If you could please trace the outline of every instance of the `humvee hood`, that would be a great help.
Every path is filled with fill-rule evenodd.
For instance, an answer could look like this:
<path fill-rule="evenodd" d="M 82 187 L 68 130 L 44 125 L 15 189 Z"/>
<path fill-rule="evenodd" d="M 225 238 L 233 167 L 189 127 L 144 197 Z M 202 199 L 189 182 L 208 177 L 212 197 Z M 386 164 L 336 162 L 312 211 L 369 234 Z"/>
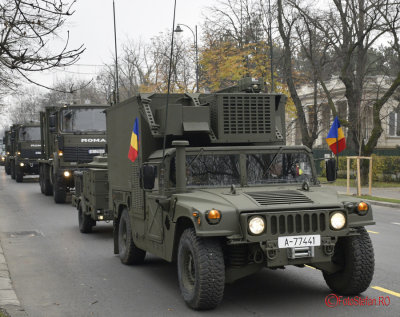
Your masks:
<path fill-rule="evenodd" d="M 284 210 L 318 208 L 340 208 L 344 205 L 337 195 L 333 195 L 331 190 L 320 187 L 311 187 L 309 191 L 305 191 L 293 186 L 279 186 L 275 187 L 257 187 L 237 188 L 234 195 L 229 188 L 201 189 L 195 189 L 187 193 L 177 195 L 180 204 L 200 210 L 218 209 L 225 210 L 236 210 L 240 212 L 268 210 L 274 211 L 284 209 Z"/>

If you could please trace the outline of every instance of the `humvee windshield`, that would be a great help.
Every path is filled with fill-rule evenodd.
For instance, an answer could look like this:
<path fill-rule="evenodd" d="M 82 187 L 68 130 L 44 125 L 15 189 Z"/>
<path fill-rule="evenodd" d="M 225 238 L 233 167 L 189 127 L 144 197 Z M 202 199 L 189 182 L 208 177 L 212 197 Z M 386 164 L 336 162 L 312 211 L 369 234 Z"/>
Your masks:
<path fill-rule="evenodd" d="M 241 162 L 245 162 L 246 177 L 244 183 L 250 186 L 255 185 L 279 183 L 301 183 L 305 180 L 312 180 L 313 178 L 311 163 L 309 157 L 306 153 L 298 152 L 285 152 L 281 153 L 277 152 L 273 153 L 220 154 L 212 154 L 202 153 L 198 155 L 187 154 L 186 159 L 186 163 L 187 169 L 186 173 L 187 181 L 187 186 L 221 187 L 241 184 L 240 166 Z"/>
<path fill-rule="evenodd" d="M 103 112 L 105 108 L 97 108 L 75 109 L 69 108 L 62 110 L 61 117 L 61 128 L 63 132 L 104 132 L 106 129 L 106 120 L 105 113 Z"/>
<path fill-rule="evenodd" d="M 22 141 L 37 141 L 41 139 L 40 132 L 40 127 L 22 127 L 19 131 L 19 140 Z"/>

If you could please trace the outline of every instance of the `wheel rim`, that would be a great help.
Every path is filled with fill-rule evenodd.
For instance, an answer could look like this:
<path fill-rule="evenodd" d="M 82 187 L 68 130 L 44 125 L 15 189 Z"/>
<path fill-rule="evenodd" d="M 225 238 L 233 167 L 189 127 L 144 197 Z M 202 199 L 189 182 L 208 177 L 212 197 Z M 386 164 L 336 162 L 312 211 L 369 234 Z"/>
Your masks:
<path fill-rule="evenodd" d="M 193 255 L 191 251 L 187 249 L 185 249 L 183 253 L 182 269 L 182 280 L 183 284 L 186 289 L 190 290 L 194 289 L 196 280 L 196 270 Z"/>

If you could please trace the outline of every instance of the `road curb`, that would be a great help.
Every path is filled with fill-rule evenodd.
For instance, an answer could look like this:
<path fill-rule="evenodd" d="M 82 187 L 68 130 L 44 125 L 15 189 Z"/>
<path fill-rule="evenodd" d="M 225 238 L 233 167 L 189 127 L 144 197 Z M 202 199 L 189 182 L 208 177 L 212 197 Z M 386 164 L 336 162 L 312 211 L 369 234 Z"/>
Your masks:
<path fill-rule="evenodd" d="M 12 317 L 24 317 L 28 316 L 24 310 L 21 306 L 19 301 L 16 295 L 10 276 L 7 263 L 4 254 L 0 239 L 0 308 L 4 310 Z"/>
<path fill-rule="evenodd" d="M 393 203 L 380 201 L 365 199 L 364 199 L 361 197 L 350 195 L 344 192 L 338 192 L 339 195 L 343 196 L 348 196 L 355 197 L 361 200 L 369 203 L 373 205 L 388 207 L 400 209 L 400 204 L 396 203 Z"/>

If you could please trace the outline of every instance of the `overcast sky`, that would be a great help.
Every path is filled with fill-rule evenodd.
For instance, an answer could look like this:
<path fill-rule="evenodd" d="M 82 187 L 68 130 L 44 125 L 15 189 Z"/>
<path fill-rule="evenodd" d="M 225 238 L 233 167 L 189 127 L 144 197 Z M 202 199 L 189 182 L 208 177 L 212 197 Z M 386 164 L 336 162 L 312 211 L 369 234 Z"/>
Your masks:
<path fill-rule="evenodd" d="M 59 35 L 65 36 L 68 29 L 70 33 L 70 48 L 78 47 L 81 43 L 87 48 L 77 65 L 61 70 L 38 74 L 33 78 L 46 85 L 50 85 L 67 75 L 85 79 L 93 77 L 103 63 L 109 63 L 114 50 L 114 36 L 113 29 L 112 0 L 78 0 L 74 7 L 75 11 L 74 15 L 68 19 L 67 24 Z M 174 0 L 115 0 L 117 25 L 117 40 L 120 45 L 129 38 L 146 42 L 161 32 L 166 32 L 172 28 L 172 21 Z M 196 24 L 200 25 L 202 20 L 202 12 L 204 8 L 215 3 L 215 0 L 177 0 L 176 23 L 184 23 L 194 28 Z M 187 28 L 180 36 L 193 37 Z"/>

